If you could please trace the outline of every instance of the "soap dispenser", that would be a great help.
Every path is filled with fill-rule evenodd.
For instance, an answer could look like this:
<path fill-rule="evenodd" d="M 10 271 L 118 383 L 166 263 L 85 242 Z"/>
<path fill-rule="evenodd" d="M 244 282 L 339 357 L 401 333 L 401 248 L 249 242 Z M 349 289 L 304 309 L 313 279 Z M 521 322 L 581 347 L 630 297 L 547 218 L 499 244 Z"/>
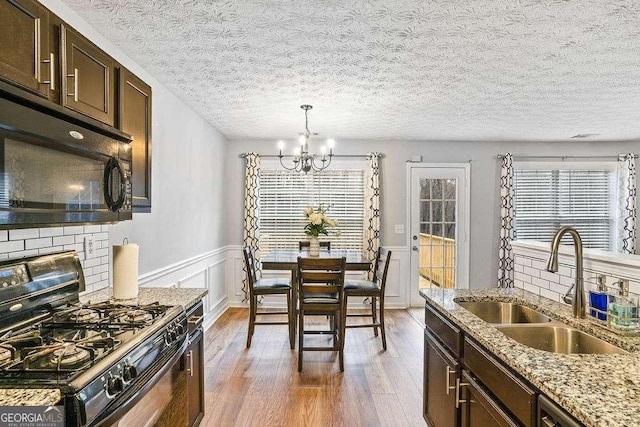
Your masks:
<path fill-rule="evenodd" d="M 637 314 L 637 307 L 628 299 L 629 284 L 628 280 L 620 280 L 618 283 L 620 288 L 618 296 L 609 305 L 609 319 L 611 326 L 620 329 L 629 329 L 638 327 Z"/>
<path fill-rule="evenodd" d="M 589 290 L 589 303 L 591 308 L 590 313 L 591 316 L 599 320 L 606 321 L 607 319 L 607 312 L 610 301 L 610 297 L 607 292 L 606 279 L 606 275 L 597 275 L 597 290 Z"/>

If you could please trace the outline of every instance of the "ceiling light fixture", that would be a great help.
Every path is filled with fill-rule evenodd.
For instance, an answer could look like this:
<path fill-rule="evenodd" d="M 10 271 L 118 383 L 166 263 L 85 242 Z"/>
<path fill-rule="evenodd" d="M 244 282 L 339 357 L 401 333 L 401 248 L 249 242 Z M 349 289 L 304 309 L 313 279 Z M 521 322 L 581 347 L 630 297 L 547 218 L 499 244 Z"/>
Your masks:
<path fill-rule="evenodd" d="M 326 145 L 321 146 L 321 155 L 309 154 L 309 139 L 311 135 L 308 125 L 308 111 L 313 108 L 311 105 L 301 105 L 301 109 L 305 111 L 305 132 L 300 134 L 299 139 L 300 146 L 294 149 L 293 160 L 293 165 L 287 166 L 284 164 L 282 151 L 285 147 L 284 141 L 279 141 L 279 157 L 282 167 L 288 170 L 307 173 L 312 170 L 315 172 L 319 172 L 327 168 L 331 163 L 333 155 L 332 149 L 335 143 L 332 139 L 328 139 Z M 327 150 L 329 151 L 327 155 Z"/>

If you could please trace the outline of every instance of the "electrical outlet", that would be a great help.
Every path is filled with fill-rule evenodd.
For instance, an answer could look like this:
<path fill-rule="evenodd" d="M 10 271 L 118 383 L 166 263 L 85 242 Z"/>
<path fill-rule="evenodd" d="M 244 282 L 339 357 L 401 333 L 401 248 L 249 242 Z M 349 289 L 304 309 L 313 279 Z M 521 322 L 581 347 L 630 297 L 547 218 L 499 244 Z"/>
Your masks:
<path fill-rule="evenodd" d="M 89 237 L 85 237 L 84 244 L 85 259 L 87 259 L 95 257 L 96 249 L 96 245 L 95 236 L 87 236 Z"/>
<path fill-rule="evenodd" d="M 404 224 L 396 224 L 395 227 L 395 234 L 404 234 L 405 230 L 404 229 Z"/>

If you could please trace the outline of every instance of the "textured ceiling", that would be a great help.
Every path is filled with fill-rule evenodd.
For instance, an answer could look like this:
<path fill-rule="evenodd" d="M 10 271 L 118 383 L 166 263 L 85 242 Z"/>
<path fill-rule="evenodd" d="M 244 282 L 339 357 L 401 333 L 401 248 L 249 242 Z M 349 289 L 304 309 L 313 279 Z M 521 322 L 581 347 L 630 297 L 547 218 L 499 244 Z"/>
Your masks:
<path fill-rule="evenodd" d="M 310 131 L 338 139 L 489 140 L 566 140 L 577 134 L 597 134 L 589 139 L 616 140 L 640 139 L 640 2 L 633 0 L 548 0 L 544 1 L 450 0 L 421 1 L 255 0 L 212 1 L 208 0 L 62 0 L 228 138 L 294 138 L 305 126 L 300 104 L 313 104 L 309 117 Z"/>

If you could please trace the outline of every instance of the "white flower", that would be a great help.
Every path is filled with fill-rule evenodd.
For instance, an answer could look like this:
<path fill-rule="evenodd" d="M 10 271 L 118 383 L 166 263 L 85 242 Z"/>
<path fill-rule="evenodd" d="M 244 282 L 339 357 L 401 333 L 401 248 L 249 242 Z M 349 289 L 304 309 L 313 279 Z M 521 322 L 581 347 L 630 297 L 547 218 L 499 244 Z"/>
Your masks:
<path fill-rule="evenodd" d="M 309 216 L 313 213 L 313 209 L 312 207 L 309 207 L 305 208 L 303 212 L 304 212 L 304 215 L 308 217 Z"/>
<path fill-rule="evenodd" d="M 339 230 L 335 232 L 335 236 L 338 237 L 340 237 L 342 233 L 341 234 L 341 230 L 340 232 Z"/>
<path fill-rule="evenodd" d="M 326 218 L 327 225 L 331 227 L 334 227 L 338 225 L 338 221 L 334 219 L 328 218 Z"/>
<path fill-rule="evenodd" d="M 323 220 L 323 215 L 319 213 L 313 213 L 309 215 L 309 222 L 310 222 L 315 225 L 319 225 L 322 224 Z"/>

